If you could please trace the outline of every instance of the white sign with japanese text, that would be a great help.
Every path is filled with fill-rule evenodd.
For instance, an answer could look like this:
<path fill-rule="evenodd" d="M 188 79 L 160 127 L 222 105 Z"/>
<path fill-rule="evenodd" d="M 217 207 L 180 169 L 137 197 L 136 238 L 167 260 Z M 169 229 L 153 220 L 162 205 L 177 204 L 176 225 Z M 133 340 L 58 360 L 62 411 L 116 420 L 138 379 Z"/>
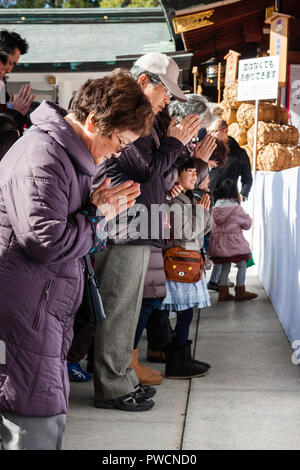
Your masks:
<path fill-rule="evenodd" d="M 239 62 L 238 85 L 238 101 L 258 100 L 265 99 L 277 99 L 278 95 L 279 67 L 279 56 L 269 56 L 260 58 L 241 60 Z"/>

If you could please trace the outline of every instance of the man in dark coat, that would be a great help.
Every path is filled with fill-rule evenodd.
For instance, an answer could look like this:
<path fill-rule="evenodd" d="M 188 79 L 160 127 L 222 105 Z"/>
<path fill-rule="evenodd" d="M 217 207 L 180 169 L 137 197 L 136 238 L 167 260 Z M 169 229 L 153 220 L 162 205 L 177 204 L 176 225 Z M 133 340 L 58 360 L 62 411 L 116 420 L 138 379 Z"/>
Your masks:
<path fill-rule="evenodd" d="M 164 176 L 173 166 L 178 157 L 182 154 L 184 147 L 199 130 L 200 122 L 199 117 L 191 115 L 177 125 L 175 121 L 171 123 L 165 136 L 160 140 L 159 131 L 155 123 L 151 136 L 142 138 L 123 149 L 120 157 L 116 160 L 104 162 L 99 168 L 97 182 L 109 176 L 113 185 L 130 178 L 141 185 L 141 193 L 134 208 L 138 213 L 131 216 L 131 220 L 120 220 L 116 227 L 116 235 L 112 237 L 109 232 L 110 241 L 106 255 L 97 255 L 95 261 L 95 271 L 98 277 L 106 315 L 106 319 L 97 330 L 95 337 L 94 379 L 95 395 L 95 406 L 101 408 L 113 408 L 126 411 L 144 411 L 149 409 L 145 396 L 142 392 L 135 372 L 130 366 L 133 356 L 134 337 L 141 307 L 145 279 L 152 245 L 160 249 L 163 244 L 162 232 L 164 220 L 158 212 L 157 222 L 153 224 L 152 216 L 155 208 L 165 203 L 165 185 Z M 164 54 L 149 53 L 139 58 L 130 72 L 139 84 L 150 101 L 155 116 L 162 111 L 169 102 L 171 94 L 178 99 L 187 100 L 177 84 L 179 69 L 174 60 Z M 208 163 L 196 157 L 199 172 L 207 173 Z M 155 390 L 151 388 L 147 393 L 155 394 Z M 135 223 L 136 214 L 140 221 Z M 138 227 L 139 222 L 143 227 Z"/>
<path fill-rule="evenodd" d="M 252 184 L 253 179 L 252 178 L 251 167 L 248 155 L 244 149 L 239 146 L 235 139 L 229 136 L 227 123 L 221 119 L 217 119 L 212 126 L 211 132 L 217 139 L 221 140 L 229 146 L 229 155 L 226 163 L 224 167 L 213 168 L 210 173 L 210 190 L 213 196 L 215 194 L 220 183 L 225 179 L 230 178 L 237 182 L 240 176 L 241 178 L 242 187 L 240 193 L 244 201 L 248 197 Z"/>
<path fill-rule="evenodd" d="M 0 30 L 0 101 L 1 111 L 9 114 L 14 120 L 19 130 L 21 131 L 27 122 L 26 116 L 35 97 L 33 94 L 29 84 L 24 84 L 15 98 L 13 96 L 9 96 L 6 90 L 6 82 L 9 74 L 17 64 L 20 58 L 20 56 L 27 53 L 29 47 L 27 41 L 21 37 L 18 33 L 5 30 Z"/>
<path fill-rule="evenodd" d="M 210 172 L 210 190 L 213 200 L 221 182 L 228 178 L 232 179 L 237 182 L 240 176 L 242 186 L 240 192 L 241 202 L 248 197 L 253 181 L 250 162 L 249 158 L 245 150 L 239 146 L 235 139 L 228 135 L 228 127 L 226 122 L 222 119 L 217 119 L 211 127 L 211 133 L 218 139 L 222 141 L 229 146 L 229 155 L 226 163 L 224 167 L 213 168 Z M 208 287 L 211 290 L 218 291 L 218 281 L 221 269 L 221 265 L 214 265 Z"/>

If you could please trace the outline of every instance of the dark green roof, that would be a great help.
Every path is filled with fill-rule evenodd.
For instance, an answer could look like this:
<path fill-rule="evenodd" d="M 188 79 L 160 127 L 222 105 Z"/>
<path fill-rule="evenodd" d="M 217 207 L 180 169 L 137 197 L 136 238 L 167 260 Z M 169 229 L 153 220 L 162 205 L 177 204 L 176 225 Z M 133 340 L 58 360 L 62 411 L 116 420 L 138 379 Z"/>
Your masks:
<path fill-rule="evenodd" d="M 117 55 L 140 55 L 151 50 L 162 52 L 174 51 L 175 47 L 172 41 L 167 23 L 160 8 L 144 9 L 125 8 L 121 9 L 90 9 L 16 10 L 0 9 L 0 29 L 9 29 L 18 33 L 27 40 L 30 46 L 27 55 L 21 56 L 20 64 L 39 64 L 50 63 L 54 64 L 73 63 L 76 70 L 76 64 L 94 62 L 94 63 L 114 61 Z"/>
<path fill-rule="evenodd" d="M 112 22 L 116 23 L 123 22 L 164 22 L 164 16 L 162 8 L 78 8 L 34 9 L 0 9 L 0 22 L 9 24 L 38 23 L 103 23 Z"/>
<path fill-rule="evenodd" d="M 172 11 L 181 10 L 208 5 L 217 2 L 221 0 L 200 0 L 202 1 L 196 0 L 162 0 L 162 3 L 164 7 L 167 11 Z"/>

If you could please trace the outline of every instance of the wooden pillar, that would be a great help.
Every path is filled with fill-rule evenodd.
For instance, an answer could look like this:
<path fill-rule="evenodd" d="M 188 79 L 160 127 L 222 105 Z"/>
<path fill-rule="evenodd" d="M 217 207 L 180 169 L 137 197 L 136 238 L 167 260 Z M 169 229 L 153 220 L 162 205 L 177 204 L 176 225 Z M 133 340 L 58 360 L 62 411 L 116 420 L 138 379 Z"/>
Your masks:
<path fill-rule="evenodd" d="M 198 81 L 198 75 L 199 75 L 198 71 L 198 67 L 196 66 L 194 66 L 192 70 L 192 73 L 194 76 L 193 93 L 195 94 L 197 93 Z"/>
<path fill-rule="evenodd" d="M 222 84 L 221 86 L 222 72 L 222 65 L 220 61 L 218 64 L 218 82 L 217 86 L 218 92 L 218 104 L 220 104 L 221 100 L 221 92 Z"/>

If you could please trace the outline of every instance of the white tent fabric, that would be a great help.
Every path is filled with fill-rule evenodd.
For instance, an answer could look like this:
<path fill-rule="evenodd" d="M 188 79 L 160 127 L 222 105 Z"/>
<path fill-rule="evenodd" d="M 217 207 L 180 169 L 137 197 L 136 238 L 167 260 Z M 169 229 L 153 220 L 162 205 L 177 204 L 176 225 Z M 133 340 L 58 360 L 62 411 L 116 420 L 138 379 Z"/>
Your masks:
<path fill-rule="evenodd" d="M 277 172 L 258 172 L 254 187 L 251 192 L 251 198 L 255 194 L 254 217 L 253 250 L 254 260 L 258 267 L 258 275 L 286 333 L 293 347 L 300 345 L 300 167 Z M 245 208 L 250 214 L 251 201 L 250 199 Z"/>

